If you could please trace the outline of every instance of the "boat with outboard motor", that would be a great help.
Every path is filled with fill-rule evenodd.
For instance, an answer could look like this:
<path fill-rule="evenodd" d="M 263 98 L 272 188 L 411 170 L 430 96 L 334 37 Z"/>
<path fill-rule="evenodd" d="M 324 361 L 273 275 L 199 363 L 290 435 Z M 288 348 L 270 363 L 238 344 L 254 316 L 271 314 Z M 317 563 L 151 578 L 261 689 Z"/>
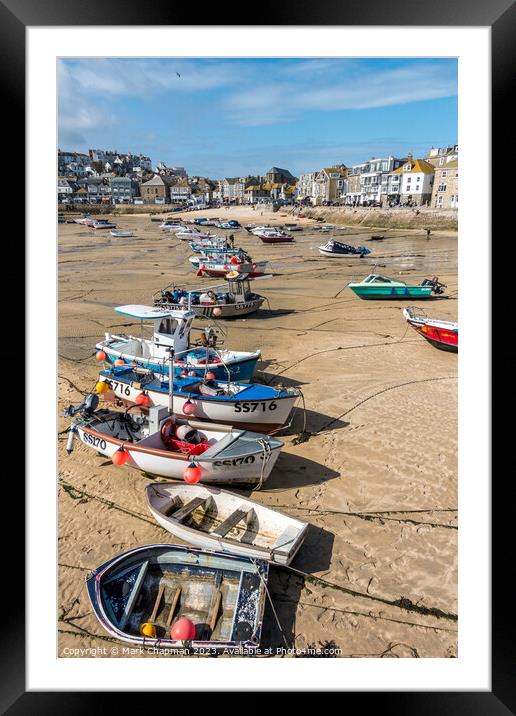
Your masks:
<path fill-rule="evenodd" d="M 203 377 L 189 376 L 186 370 L 173 378 L 172 411 L 178 415 L 237 427 L 258 432 L 273 433 L 290 424 L 296 403 L 302 392 L 296 387 L 268 386 L 256 383 L 241 383 L 211 379 L 211 372 L 207 372 Z M 169 376 L 165 373 L 159 373 L 138 367 L 111 367 L 100 371 L 96 389 L 106 400 L 149 406 L 167 406 L 170 401 Z"/>
<path fill-rule="evenodd" d="M 421 309 L 413 307 L 403 308 L 403 314 L 407 322 L 414 330 L 425 338 L 430 344 L 439 349 L 450 352 L 458 352 L 458 322 L 428 318 Z"/>
<path fill-rule="evenodd" d="M 111 230 L 110 233 L 113 237 L 118 238 L 125 238 L 134 237 L 134 232 L 127 230 Z"/>
<path fill-rule="evenodd" d="M 211 327 L 199 329 L 201 335 L 195 346 L 190 346 L 190 334 L 195 313 L 187 310 L 171 310 L 160 306 L 126 305 L 113 309 L 118 313 L 141 321 L 142 333 L 140 337 L 106 332 L 105 339 L 96 344 L 98 360 L 111 364 L 122 365 L 127 364 L 145 367 L 157 372 L 165 372 L 170 350 L 174 352 L 174 367 L 176 374 L 186 369 L 201 377 L 208 371 L 212 371 L 217 379 L 225 380 L 229 379 L 244 382 L 251 380 L 261 354 L 260 350 L 250 352 L 234 351 L 222 348 L 216 330 Z M 143 336 L 143 321 L 152 321 L 155 326 L 151 339 Z"/>
<path fill-rule="evenodd" d="M 415 298 L 422 299 L 427 299 L 443 293 L 447 285 L 440 283 L 437 277 L 430 279 L 425 279 L 418 285 L 409 285 L 402 281 L 397 280 L 374 273 L 371 273 L 360 282 L 350 282 L 347 285 L 356 295 L 363 299 L 411 299 Z"/>
<path fill-rule="evenodd" d="M 151 544 L 137 547 L 111 558 L 88 574 L 86 584 L 89 598 L 94 614 L 103 628 L 113 637 L 147 651 L 153 648 L 175 650 L 180 654 L 189 647 L 196 653 L 245 653 L 257 651 L 260 643 L 264 610 L 267 596 L 268 562 L 262 560 L 229 554 L 203 550 L 183 545 L 163 544 Z M 185 503 L 182 514 L 175 514 L 178 520 L 185 521 L 198 504 L 199 497 Z"/>
<path fill-rule="evenodd" d="M 154 295 L 154 305 L 180 310 L 189 310 L 200 316 L 211 318 L 223 318 L 236 317 L 249 314 L 258 310 L 266 299 L 260 295 L 251 290 L 249 277 L 237 271 L 231 271 L 224 276 L 227 283 L 207 286 L 201 288 L 183 289 L 178 287 L 174 284 L 170 284 Z"/>
<path fill-rule="evenodd" d="M 96 230 L 107 229 L 117 229 L 116 224 L 115 224 L 109 220 L 103 219 L 99 219 L 94 221 L 91 225 L 92 228 Z"/>
<path fill-rule="evenodd" d="M 326 256 L 346 258 L 358 257 L 361 258 L 371 253 L 370 250 L 363 246 L 357 247 L 337 241 L 333 239 L 327 242 L 324 246 L 318 246 L 319 253 Z"/>
<path fill-rule="evenodd" d="M 75 434 L 88 447 L 109 458 L 117 465 L 127 465 L 147 473 L 172 479 L 184 479 L 186 483 L 249 484 L 261 486 L 268 478 L 283 446 L 283 441 L 267 435 L 239 429 L 232 426 L 181 418 L 173 413 L 171 407 L 153 406 L 143 409 L 139 404 L 131 405 L 123 411 L 99 408 L 99 394 L 91 393 L 77 406 L 70 405 L 64 412 L 64 416 L 74 418 L 70 426 L 66 451 L 72 453 Z M 173 387 L 169 401 L 173 407 Z"/>

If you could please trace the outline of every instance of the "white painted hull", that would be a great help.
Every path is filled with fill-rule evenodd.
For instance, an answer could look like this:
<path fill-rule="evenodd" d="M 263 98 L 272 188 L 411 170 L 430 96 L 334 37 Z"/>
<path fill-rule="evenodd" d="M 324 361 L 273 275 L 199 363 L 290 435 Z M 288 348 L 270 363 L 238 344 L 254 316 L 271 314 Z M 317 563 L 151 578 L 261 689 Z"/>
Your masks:
<path fill-rule="evenodd" d="M 146 448 L 137 444 L 124 442 L 124 448 L 129 452 L 129 459 L 126 465 L 153 475 L 174 479 L 183 480 L 184 470 L 193 458 L 202 471 L 201 482 L 213 484 L 254 484 L 265 481 L 269 476 L 279 455 L 281 447 L 273 448 L 267 456 L 258 446 L 256 450 L 238 458 L 228 459 L 204 459 L 203 455 L 192 457 L 155 448 Z M 121 447 L 122 441 L 105 435 L 87 427 L 77 426 L 78 437 L 84 444 L 109 458 Z"/>
<path fill-rule="evenodd" d="M 185 417 L 230 425 L 243 429 L 261 432 L 276 430 L 286 424 L 298 397 L 297 395 L 275 399 L 268 399 L 256 401 L 222 401 L 216 402 L 212 399 L 208 400 L 193 394 L 190 399 L 196 411 L 191 415 L 185 415 L 184 406 L 189 397 L 175 394 L 173 401 L 173 412 Z M 99 381 L 106 381 L 110 384 L 114 396 L 130 403 L 135 403 L 138 396 L 142 393 L 142 389 L 133 387 L 130 383 L 117 380 L 112 378 L 107 379 L 103 376 L 99 376 Z M 169 402 L 168 393 L 150 389 L 145 386 L 145 391 L 151 400 L 151 405 L 168 407 Z"/>
<path fill-rule="evenodd" d="M 360 258 L 364 257 L 360 254 L 356 254 L 348 253 L 350 254 L 332 252 L 319 247 L 319 253 L 325 256 L 328 256 L 334 258 L 342 258 L 346 259 L 355 258 Z"/>
<path fill-rule="evenodd" d="M 146 486 L 146 496 L 149 509 L 157 523 L 173 535 L 188 544 L 209 550 L 273 562 L 285 566 L 290 564 L 304 540 L 308 525 L 287 515 L 257 503 L 238 494 L 204 486 L 170 485 L 156 483 Z M 198 526 L 190 526 L 163 513 L 177 495 L 184 504 L 197 497 L 211 500 L 216 518 L 212 525 L 201 530 Z M 224 537 L 214 534 L 214 529 L 234 511 L 239 509 L 251 510 L 253 519 L 248 526 L 241 523 L 240 529 L 232 530 Z M 252 527 L 253 534 L 246 534 L 246 541 L 241 541 L 248 527 Z M 288 536 L 282 537 L 290 527 Z"/>

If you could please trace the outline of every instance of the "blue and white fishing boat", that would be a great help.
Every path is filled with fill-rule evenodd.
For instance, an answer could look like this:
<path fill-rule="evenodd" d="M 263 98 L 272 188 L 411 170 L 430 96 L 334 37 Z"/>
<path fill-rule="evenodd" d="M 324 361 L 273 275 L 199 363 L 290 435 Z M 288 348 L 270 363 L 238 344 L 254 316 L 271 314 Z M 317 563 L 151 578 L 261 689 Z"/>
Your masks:
<path fill-rule="evenodd" d="M 177 416 L 198 419 L 226 425 L 232 425 L 240 429 L 271 434 L 286 426 L 301 392 L 297 387 L 275 387 L 252 383 L 242 383 L 204 379 L 194 376 L 175 376 L 173 380 L 171 409 Z M 168 374 L 156 373 L 144 368 L 111 366 L 107 369 L 100 371 L 98 390 L 107 400 L 120 400 L 125 403 L 140 404 L 145 401 L 146 407 L 155 406 L 169 406 L 171 398 Z"/>
<path fill-rule="evenodd" d="M 267 596 L 268 563 L 264 560 L 209 551 L 183 545 L 152 544 L 135 548 L 111 558 L 88 575 L 86 581 L 88 595 L 95 615 L 103 628 L 113 637 L 141 648 L 158 648 L 183 649 L 187 638 L 193 649 L 229 652 L 256 651 L 260 643 L 264 610 Z M 175 510 L 176 521 L 187 522 L 195 509 L 208 501 L 192 497 L 183 507 L 181 514 Z M 174 627 L 181 622 L 192 625 L 192 635 L 184 636 Z M 225 521 L 220 527 L 229 532 L 228 525 Z"/>
<path fill-rule="evenodd" d="M 356 247 L 331 239 L 323 246 L 319 246 L 319 252 L 323 255 L 327 256 L 348 258 L 355 257 L 364 257 L 372 252 L 364 246 Z"/>
<path fill-rule="evenodd" d="M 96 344 L 98 360 L 103 360 L 112 365 L 118 360 L 118 365 L 125 363 L 143 367 L 160 373 L 167 372 L 170 352 L 174 351 L 174 372 L 179 375 L 183 369 L 201 377 L 207 372 L 213 372 L 216 379 L 227 380 L 249 381 L 253 377 L 260 354 L 260 349 L 252 352 L 233 351 L 217 346 L 218 335 L 212 327 L 202 329 L 198 346 L 190 346 L 190 334 L 195 313 L 191 311 L 172 310 L 161 307 L 138 305 L 125 305 L 113 309 L 118 313 L 140 320 L 142 328 L 140 337 L 106 332 L 104 340 Z M 143 333 L 143 324 L 145 320 L 154 322 L 154 330 L 151 338 L 144 338 Z"/>
<path fill-rule="evenodd" d="M 207 241 L 202 243 L 191 242 L 190 245 L 191 249 L 197 254 L 208 256 L 209 255 L 220 255 L 218 254 L 236 255 L 245 253 L 242 248 L 235 248 L 223 243 L 209 242 Z"/>

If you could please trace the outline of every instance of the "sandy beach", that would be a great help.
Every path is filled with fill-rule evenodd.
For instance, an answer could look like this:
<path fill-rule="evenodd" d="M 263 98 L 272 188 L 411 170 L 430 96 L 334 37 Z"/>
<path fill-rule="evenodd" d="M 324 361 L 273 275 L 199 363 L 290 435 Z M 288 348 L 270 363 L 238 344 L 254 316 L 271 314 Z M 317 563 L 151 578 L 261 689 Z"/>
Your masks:
<path fill-rule="evenodd" d="M 315 232 L 316 221 L 305 219 L 292 244 L 268 246 L 242 229 L 234 231 L 235 245 L 247 249 L 255 259 L 269 258 L 275 275 L 252 286 L 269 300 L 258 313 L 216 323 L 227 332 L 224 345 L 235 350 L 262 350 L 256 381 L 299 386 L 304 393 L 308 441 L 294 442 L 303 425 L 302 409 L 282 439 L 286 444 L 268 481 L 251 498 L 311 523 L 307 538 L 289 570 L 272 566 L 268 585 L 281 630 L 268 603 L 265 613 L 262 648 L 288 647 L 300 651 L 332 644 L 342 657 L 457 657 L 457 355 L 435 349 L 406 325 L 401 309 L 408 304 L 400 301 L 362 301 L 345 284 L 364 277 L 376 264 L 378 272 L 412 283 L 436 275 L 447 285 L 446 298 L 410 303 L 434 317 L 457 320 L 457 234 L 435 230 L 428 241 L 424 230 L 374 230 L 355 227 L 340 227 L 334 237 L 356 245 L 364 244 L 373 252 L 364 259 L 334 259 L 321 256 L 317 249 L 329 236 Z M 187 258 L 192 250 L 143 214 L 112 217 L 119 228 L 135 231 L 134 238 L 119 238 L 75 224 L 59 224 L 59 431 L 64 431 L 71 421 L 62 417 L 63 408 L 82 399 L 94 386 L 100 365 L 95 360 L 95 344 L 107 330 L 134 331 L 131 319 L 113 312 L 114 306 L 130 303 L 152 304 L 152 294 L 171 282 L 187 287 L 221 283 L 216 279 L 198 279 Z M 76 441 L 74 453 L 66 455 L 66 434 L 59 435 L 59 656 L 81 656 L 80 649 L 108 647 L 108 652 L 114 643 L 92 614 L 84 583 L 85 575 L 113 555 L 141 544 L 175 540 L 154 522 L 146 506 L 144 490 L 150 476 L 119 466 Z M 243 222 L 280 224 L 294 220 L 291 215 L 254 212 L 249 206 L 184 214 L 238 219 Z M 375 232 L 386 236 L 383 242 L 367 242 Z"/>

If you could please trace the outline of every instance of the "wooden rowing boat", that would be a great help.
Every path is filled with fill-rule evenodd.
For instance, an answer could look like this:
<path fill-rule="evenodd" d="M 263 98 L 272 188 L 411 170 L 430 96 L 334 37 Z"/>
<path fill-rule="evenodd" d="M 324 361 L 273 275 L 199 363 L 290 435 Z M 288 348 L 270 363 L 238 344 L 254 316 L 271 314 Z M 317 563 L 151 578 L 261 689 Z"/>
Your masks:
<path fill-rule="evenodd" d="M 146 486 L 146 495 L 150 511 L 157 522 L 174 536 L 188 543 L 202 548 L 265 560 L 284 565 L 290 564 L 305 538 L 308 524 L 234 493 L 207 486 L 155 483 Z"/>

